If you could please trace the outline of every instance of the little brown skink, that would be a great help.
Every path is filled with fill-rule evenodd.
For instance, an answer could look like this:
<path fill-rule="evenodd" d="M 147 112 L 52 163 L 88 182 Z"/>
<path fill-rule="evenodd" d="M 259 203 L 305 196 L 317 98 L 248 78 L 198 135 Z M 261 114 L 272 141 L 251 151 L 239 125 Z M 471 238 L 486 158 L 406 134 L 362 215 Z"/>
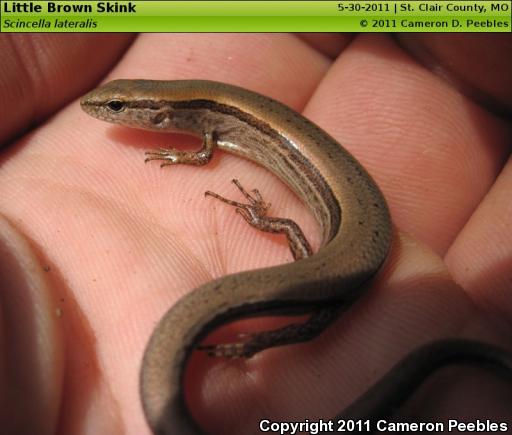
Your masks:
<path fill-rule="evenodd" d="M 203 138 L 203 146 L 198 153 L 163 150 L 148 153 L 148 160 L 162 160 L 164 165 L 181 163 L 197 165 L 207 164 L 215 147 L 257 162 L 279 176 L 307 205 L 321 226 L 323 238 L 322 247 L 312 256 L 301 233 L 289 228 L 281 219 L 265 218 L 266 206 L 257 190 L 252 196 L 236 183 L 251 204 L 245 205 L 208 193 L 235 206 L 246 220 L 257 227 L 271 220 L 269 232 L 283 227 L 295 257 L 299 262 L 225 276 L 199 287 L 183 298 L 167 312 L 154 331 L 144 357 L 141 375 L 141 394 L 144 411 L 149 424 L 155 434 L 197 434 L 202 432 L 189 413 L 183 396 L 182 379 L 188 356 L 216 326 L 244 317 L 260 315 L 268 312 L 286 314 L 305 312 L 322 313 L 305 328 L 267 336 L 263 333 L 254 340 L 235 347 L 219 346 L 211 353 L 230 355 L 249 356 L 268 347 L 308 340 L 320 333 L 334 317 L 357 300 L 382 265 L 390 248 L 392 229 L 388 208 L 380 190 L 362 166 L 329 135 L 307 119 L 281 103 L 248 90 L 221 83 L 196 80 L 177 81 L 115 80 L 90 92 L 81 101 L 82 109 L 96 118 L 133 127 L 168 132 L 185 132 Z M 453 362 L 471 362 L 493 364 L 512 373 L 512 363 L 509 355 L 492 346 L 464 340 L 447 340 L 424 346 L 407 357 L 364 397 L 340 416 L 364 416 L 370 419 L 390 412 L 432 371 L 443 364 Z"/>

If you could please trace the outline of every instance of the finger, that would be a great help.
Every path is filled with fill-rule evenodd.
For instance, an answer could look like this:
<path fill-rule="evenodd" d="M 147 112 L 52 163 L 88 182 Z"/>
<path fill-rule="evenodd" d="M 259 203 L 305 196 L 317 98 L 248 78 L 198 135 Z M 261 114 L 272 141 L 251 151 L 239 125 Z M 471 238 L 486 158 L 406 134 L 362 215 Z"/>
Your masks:
<path fill-rule="evenodd" d="M 505 329 L 504 333 L 508 335 L 512 324 L 511 275 L 512 267 L 512 213 L 510 195 L 512 188 L 512 162 L 510 158 L 492 188 L 466 224 L 446 255 L 446 262 L 456 281 L 460 283 L 478 305 L 484 308 L 494 321 L 501 318 L 497 325 Z"/>
<path fill-rule="evenodd" d="M 397 38 L 400 44 L 430 70 L 455 86 L 463 93 L 480 105 L 496 113 L 509 117 L 512 113 L 512 57 L 508 54 L 512 53 L 512 38 L 505 34 L 489 34 L 483 35 L 461 34 L 428 35 L 419 34 L 397 34 Z"/>
<path fill-rule="evenodd" d="M 0 420 L 2 433 L 17 434 L 35 433 L 49 435 L 57 433 L 61 401 L 64 361 L 62 334 L 63 311 L 48 277 L 52 270 L 43 266 L 29 243 L 10 222 L 0 215 L 0 274 L 1 332 L 0 347 L 2 366 L 0 381 Z"/>
<path fill-rule="evenodd" d="M 0 51 L 8 62 L 3 62 L 3 66 L 0 70 L 0 83 L 4 84 L 0 89 L 0 145 L 32 127 L 82 93 L 92 85 L 115 64 L 123 52 L 133 39 L 131 35 L 112 35 L 60 34 L 14 34 L 0 36 Z"/>
<path fill-rule="evenodd" d="M 510 132 L 506 123 L 476 105 L 443 80 L 420 65 L 385 35 L 364 35 L 355 40 L 337 60 L 308 105 L 306 113 L 334 136 L 360 159 L 377 181 L 389 202 L 394 222 L 401 228 L 427 244 L 440 254 L 444 254 L 473 211 L 491 187 L 509 152 Z"/>
<path fill-rule="evenodd" d="M 182 79 L 200 79 L 215 80 L 242 86 L 278 99 L 299 110 L 303 107 L 312 92 L 331 63 L 328 59 L 295 36 L 284 34 L 237 34 L 236 38 L 229 34 L 217 34 L 213 36 L 209 34 L 178 34 L 170 35 L 147 34 L 138 38 L 131 48 L 128 54 L 113 73 L 117 77 L 132 77 L 169 80 Z M 263 80 L 261 75 L 262 67 L 266 71 Z"/>

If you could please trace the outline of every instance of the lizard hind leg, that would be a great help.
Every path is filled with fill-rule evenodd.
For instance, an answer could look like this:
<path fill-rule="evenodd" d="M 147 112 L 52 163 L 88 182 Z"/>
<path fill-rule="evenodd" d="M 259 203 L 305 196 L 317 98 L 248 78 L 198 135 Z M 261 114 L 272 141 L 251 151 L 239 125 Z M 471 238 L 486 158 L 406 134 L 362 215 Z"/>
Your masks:
<path fill-rule="evenodd" d="M 229 358 L 249 357 L 268 348 L 307 341 L 319 334 L 337 317 L 340 308 L 336 305 L 319 308 L 312 312 L 311 316 L 303 323 L 293 323 L 277 329 L 239 335 L 240 341 L 234 342 L 200 346 L 195 349 L 207 352 L 211 356 L 219 356 Z M 256 188 L 251 191 L 253 195 L 247 192 L 237 179 L 232 180 L 249 203 L 243 203 L 229 199 L 210 191 L 205 192 L 205 196 L 210 196 L 236 208 L 236 212 L 242 216 L 250 225 L 262 231 L 282 234 L 286 235 L 293 256 L 295 260 L 309 257 L 313 252 L 300 227 L 291 219 L 270 217 L 266 216 L 271 203 L 265 203 L 260 192 Z"/>

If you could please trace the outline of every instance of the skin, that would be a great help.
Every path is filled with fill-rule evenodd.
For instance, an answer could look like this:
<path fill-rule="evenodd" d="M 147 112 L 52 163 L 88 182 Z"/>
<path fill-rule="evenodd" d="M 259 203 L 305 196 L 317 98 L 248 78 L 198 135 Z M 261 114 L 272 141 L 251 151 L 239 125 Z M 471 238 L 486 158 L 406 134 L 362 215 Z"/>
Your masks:
<path fill-rule="evenodd" d="M 178 81 L 114 80 L 88 93 L 80 100 L 83 110 L 97 119 L 142 129 L 169 132 L 183 132 L 204 138 L 201 148 L 198 152 L 185 152 L 172 148 L 146 152 L 146 161 L 161 161 L 161 167 L 182 164 L 202 166 L 209 162 L 216 148 L 253 160 L 278 175 L 305 203 L 316 217 L 322 230 L 323 244 L 314 256 L 300 228 L 290 219 L 266 217 L 268 207 L 257 188 L 250 195 L 237 180 L 232 180 L 249 203 L 243 204 L 209 191 L 205 193 L 235 207 L 247 222 L 259 230 L 286 234 L 291 251 L 297 263 L 226 276 L 199 287 L 182 299 L 166 313 L 155 329 L 145 352 L 141 374 L 141 398 L 146 417 L 154 434 L 163 435 L 180 434 L 196 435 L 204 432 L 191 417 L 184 394 L 184 372 L 193 350 L 207 350 L 210 356 L 243 357 L 248 358 L 271 347 L 293 344 L 313 339 L 358 299 L 382 265 L 389 251 L 392 229 L 387 203 L 377 185 L 361 165 L 339 144 L 320 128 L 281 103 L 245 89 L 217 82 L 198 80 Z M 414 350 L 364 395 L 339 415 L 337 419 L 368 419 L 375 425 L 379 419 L 390 418 L 402 403 L 434 372 L 445 365 L 467 363 L 500 369 L 512 380 L 512 355 L 501 349 L 475 340 L 438 340 Z M 264 331 L 248 335 L 245 341 L 202 346 L 201 341 L 221 325 L 247 317 L 261 316 L 267 313 L 296 314 L 299 310 L 316 312 L 303 324 L 294 324 L 270 331 Z"/>
<path fill-rule="evenodd" d="M 63 381 L 50 383 L 61 390 L 58 418 L 54 422 L 55 433 L 72 434 L 92 430 L 139 435 L 149 432 L 139 404 L 137 383 L 143 349 L 156 322 L 177 299 L 202 283 L 224 274 L 291 261 L 289 250 L 283 240 L 254 231 L 232 209 L 202 195 L 208 189 L 236 199 L 230 179 L 237 176 L 249 187 L 258 185 L 275 214 L 294 217 L 317 249 L 319 242 L 313 221 L 292 194 L 267 172 L 238 158 L 218 153 L 206 168 L 177 167 L 164 171 L 143 164 L 144 151 L 160 146 L 183 146 L 183 138 L 128 132 L 91 119 L 69 102 L 94 86 L 93 82 L 112 69 L 111 77 L 139 77 L 169 79 L 201 77 L 238 84 L 283 101 L 319 124 L 362 161 L 385 192 L 396 224 L 410 236 L 397 232 L 400 249 L 368 295 L 317 341 L 262 353 L 247 361 L 226 362 L 199 356 L 193 358 L 187 390 L 195 418 L 215 433 L 247 433 L 263 417 L 331 416 L 355 398 L 405 354 L 426 340 L 457 334 L 508 345 L 510 312 L 509 281 L 510 213 L 506 212 L 511 183 L 508 159 L 510 138 L 506 121 L 494 115 L 493 105 L 484 105 L 459 92 L 452 77 L 461 75 L 451 68 L 463 56 L 474 64 L 461 70 L 469 74 L 487 64 L 490 71 L 507 71 L 507 49 L 485 63 L 477 48 L 489 55 L 498 35 L 448 35 L 426 38 L 423 46 L 433 54 L 432 41 L 440 41 L 450 61 L 443 64 L 443 74 L 388 35 L 332 36 L 354 42 L 328 59 L 291 35 L 217 35 L 213 40 L 211 35 L 151 35 L 141 35 L 123 58 L 109 44 L 111 37 L 98 44 L 90 35 L 75 35 L 82 43 L 72 43 L 69 35 L 15 35 L 16 43 L 37 41 L 41 56 L 50 56 L 33 77 L 34 58 L 29 52 L 17 51 L 22 57 L 14 64 L 0 91 L 22 91 L 14 84 L 24 84 L 22 95 L 0 101 L 9 117 L 19 102 L 31 104 L 19 121 L 21 142 L 5 142 L 0 171 L 1 209 L 52 265 L 53 291 L 65 313 L 59 321 L 66 349 Z M 429 385 L 402 413 L 427 418 L 467 416 L 467 409 L 477 409 L 480 416 L 508 416 L 506 390 L 479 371 L 455 371 Z M 238 332 L 277 326 L 275 320 L 265 319 L 218 332 L 231 338 Z M 38 120 L 53 114 L 44 105 L 65 88 L 67 97 L 54 100 L 60 112 L 31 135 Z M 14 409 L 36 400 L 37 395 L 27 394 L 20 403 L 6 402 Z M 475 74 L 473 86 L 491 79 L 488 73 Z M 91 68 L 90 59 L 103 59 L 102 70 Z M 90 83 L 72 94 L 77 80 L 87 79 Z M 19 327 L 28 330 L 34 326 L 20 317 Z M 492 78 L 492 84 L 503 90 L 511 87 Z M 88 59 L 88 68 L 80 67 L 80 59 Z M 7 406 L 5 418 L 13 416 Z"/>

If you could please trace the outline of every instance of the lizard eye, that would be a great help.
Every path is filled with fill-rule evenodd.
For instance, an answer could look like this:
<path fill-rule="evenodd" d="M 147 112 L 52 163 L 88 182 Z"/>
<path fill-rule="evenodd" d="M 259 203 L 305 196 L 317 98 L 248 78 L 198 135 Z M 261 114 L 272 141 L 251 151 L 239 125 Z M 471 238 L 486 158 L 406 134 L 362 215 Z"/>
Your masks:
<path fill-rule="evenodd" d="M 109 109 L 114 112 L 121 112 L 125 107 L 125 103 L 119 100 L 112 100 L 107 103 L 108 110 Z"/>

